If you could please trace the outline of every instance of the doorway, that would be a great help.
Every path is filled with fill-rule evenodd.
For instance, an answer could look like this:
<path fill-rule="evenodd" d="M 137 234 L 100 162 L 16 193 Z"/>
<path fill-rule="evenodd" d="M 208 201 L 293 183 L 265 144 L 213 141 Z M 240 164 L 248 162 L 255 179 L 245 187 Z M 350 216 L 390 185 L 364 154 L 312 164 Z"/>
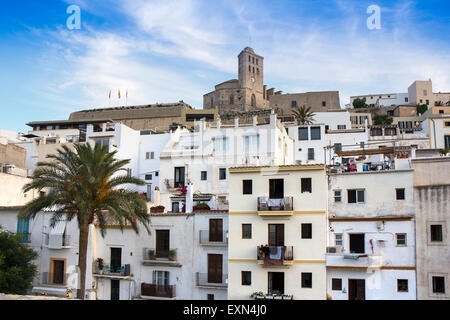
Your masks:
<path fill-rule="evenodd" d="M 111 272 L 115 273 L 120 271 L 121 266 L 121 262 L 122 248 L 110 248 L 111 255 L 110 264 Z"/>
<path fill-rule="evenodd" d="M 284 179 L 270 179 L 269 182 L 269 198 L 272 199 L 280 199 L 284 198 Z"/>
<path fill-rule="evenodd" d="M 365 238 L 364 234 L 351 234 L 349 235 L 350 239 L 350 253 L 365 253 Z"/>
<path fill-rule="evenodd" d="M 284 294 L 284 272 L 269 272 L 268 275 L 268 293 L 271 294 Z"/>
<path fill-rule="evenodd" d="M 208 283 L 222 283 L 222 277 L 223 261 L 222 254 L 208 254 Z"/>
<path fill-rule="evenodd" d="M 64 285 L 65 279 L 65 272 L 64 274 L 65 266 L 65 261 L 63 260 L 53 260 L 52 262 L 53 272 L 52 279 L 52 283 L 55 284 Z"/>
<path fill-rule="evenodd" d="M 170 234 L 170 230 L 156 230 L 156 257 L 161 258 L 168 258 L 169 256 L 170 245 L 169 240 Z"/>
<path fill-rule="evenodd" d="M 271 246 L 284 246 L 284 224 L 269 224 L 268 227 L 268 245 Z"/>
<path fill-rule="evenodd" d="M 111 300 L 120 300 L 120 280 L 111 280 Z"/>
<path fill-rule="evenodd" d="M 348 299 L 351 300 L 365 300 L 365 280 L 363 279 L 349 279 L 348 282 Z"/>
<path fill-rule="evenodd" d="M 222 242 L 223 240 L 223 220 L 221 219 L 210 219 L 209 222 L 209 241 L 212 242 Z"/>

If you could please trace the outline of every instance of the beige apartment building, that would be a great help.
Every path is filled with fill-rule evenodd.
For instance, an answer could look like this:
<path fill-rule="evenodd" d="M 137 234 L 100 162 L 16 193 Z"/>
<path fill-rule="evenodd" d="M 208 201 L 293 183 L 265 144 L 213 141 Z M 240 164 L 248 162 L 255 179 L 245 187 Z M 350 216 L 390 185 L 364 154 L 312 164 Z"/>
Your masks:
<path fill-rule="evenodd" d="M 275 167 L 266 166 L 230 168 L 229 197 L 229 236 L 228 269 L 228 299 L 293 299 L 297 300 L 318 299 L 326 299 L 326 274 L 325 257 L 327 238 L 327 180 L 324 165 L 288 165 Z"/>
<path fill-rule="evenodd" d="M 450 210 L 450 157 L 431 157 L 429 158 L 418 158 L 412 160 L 412 165 L 414 169 L 414 196 L 416 223 L 416 231 L 417 299 L 422 300 L 450 300 L 450 248 L 449 244 Z"/>

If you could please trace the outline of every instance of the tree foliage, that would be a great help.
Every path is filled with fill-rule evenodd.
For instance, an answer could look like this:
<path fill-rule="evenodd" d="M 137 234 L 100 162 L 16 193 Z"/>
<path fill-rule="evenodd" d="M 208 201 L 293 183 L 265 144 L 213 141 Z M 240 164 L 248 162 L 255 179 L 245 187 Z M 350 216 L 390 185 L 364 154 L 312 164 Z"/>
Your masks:
<path fill-rule="evenodd" d="M 5 231 L 2 231 L 0 226 L 0 292 L 8 294 L 26 294 L 27 289 L 30 289 L 32 285 L 32 281 L 37 272 L 37 267 L 32 263 L 38 256 L 37 252 L 21 243 L 21 235 L 15 235 Z"/>
<path fill-rule="evenodd" d="M 314 113 L 310 111 L 311 107 L 307 107 L 304 105 L 300 107 L 298 107 L 294 110 L 292 112 L 295 118 L 297 119 L 298 123 L 303 125 L 306 124 L 311 124 L 313 123 L 315 114 Z"/>
<path fill-rule="evenodd" d="M 353 107 L 356 108 L 366 108 L 367 106 L 366 102 L 366 98 L 357 98 L 353 100 Z"/>
<path fill-rule="evenodd" d="M 425 104 L 417 104 L 416 109 L 417 109 L 417 113 L 418 115 L 422 115 L 424 113 L 428 110 L 428 106 Z"/>
<path fill-rule="evenodd" d="M 376 125 L 388 125 L 392 124 L 393 120 L 393 118 L 388 115 L 375 115 L 373 118 L 373 124 Z"/>

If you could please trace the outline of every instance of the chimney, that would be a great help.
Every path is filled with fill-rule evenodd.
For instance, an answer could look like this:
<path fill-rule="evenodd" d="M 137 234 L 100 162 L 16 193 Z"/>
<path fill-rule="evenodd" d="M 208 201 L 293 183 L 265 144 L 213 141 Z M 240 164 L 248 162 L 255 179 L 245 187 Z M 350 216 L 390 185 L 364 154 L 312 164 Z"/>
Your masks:
<path fill-rule="evenodd" d="M 192 213 L 193 211 L 193 196 L 192 185 L 193 184 L 189 183 L 187 185 L 186 201 L 185 212 L 188 213 Z"/>

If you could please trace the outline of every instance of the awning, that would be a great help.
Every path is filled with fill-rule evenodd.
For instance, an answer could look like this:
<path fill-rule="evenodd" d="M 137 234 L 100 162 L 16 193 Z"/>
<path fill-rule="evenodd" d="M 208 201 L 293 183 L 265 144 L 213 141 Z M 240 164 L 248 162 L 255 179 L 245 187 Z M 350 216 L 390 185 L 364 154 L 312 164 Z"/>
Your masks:
<path fill-rule="evenodd" d="M 66 227 L 66 222 L 65 220 L 63 221 L 57 221 L 54 227 L 50 229 L 49 235 L 63 235 Z"/>
<path fill-rule="evenodd" d="M 338 151 L 335 153 L 339 156 L 352 156 L 365 155 L 386 154 L 393 154 L 394 152 L 394 147 L 381 147 L 383 148 L 373 149 L 368 149 L 354 150 L 342 151 Z"/>

